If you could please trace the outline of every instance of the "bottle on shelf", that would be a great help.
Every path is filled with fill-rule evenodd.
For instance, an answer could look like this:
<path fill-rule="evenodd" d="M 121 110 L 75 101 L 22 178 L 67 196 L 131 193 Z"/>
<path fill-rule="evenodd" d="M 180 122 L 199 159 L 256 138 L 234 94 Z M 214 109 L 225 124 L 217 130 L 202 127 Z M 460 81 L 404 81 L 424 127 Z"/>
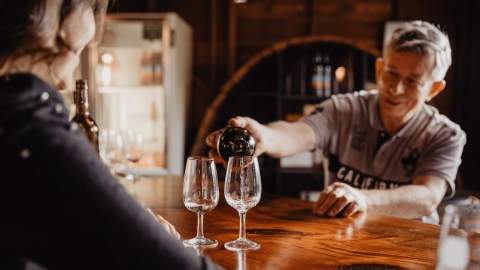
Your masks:
<path fill-rule="evenodd" d="M 313 94 L 314 95 L 318 97 L 323 97 L 324 95 L 323 91 L 324 77 L 324 67 L 322 61 L 322 57 L 321 53 L 316 53 L 313 59 L 312 71 L 310 81 L 310 87 Z"/>
<path fill-rule="evenodd" d="M 353 53 L 350 53 L 348 57 L 347 74 L 347 91 L 350 92 L 357 90 L 358 89 L 354 89 L 355 84 L 354 83 L 354 72 L 353 68 L 354 64 L 354 57 Z"/>
<path fill-rule="evenodd" d="M 323 91 L 324 97 L 330 97 L 332 93 L 332 67 L 330 62 L 330 58 L 328 54 L 325 54 L 324 61 L 323 70 L 324 68 L 323 83 Z"/>
<path fill-rule="evenodd" d="M 74 101 L 76 108 L 76 113 L 72 120 L 74 122 L 78 124 L 79 128 L 83 130 L 86 134 L 87 138 L 94 147 L 98 154 L 99 151 L 99 140 L 98 142 L 99 134 L 99 130 L 98 126 L 94 120 L 90 115 L 88 108 L 88 84 L 87 80 L 77 80 L 74 95 Z"/>

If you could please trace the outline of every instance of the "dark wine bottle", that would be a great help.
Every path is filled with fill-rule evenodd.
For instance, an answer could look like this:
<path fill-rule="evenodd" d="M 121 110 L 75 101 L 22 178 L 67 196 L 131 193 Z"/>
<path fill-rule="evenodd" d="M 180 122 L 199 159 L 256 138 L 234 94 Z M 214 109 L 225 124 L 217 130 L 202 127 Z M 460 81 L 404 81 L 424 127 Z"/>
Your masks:
<path fill-rule="evenodd" d="M 217 151 L 220 156 L 228 163 L 229 157 L 236 156 L 253 156 L 255 151 L 256 146 L 256 142 L 253 136 L 246 129 L 238 127 L 226 127 L 222 132 L 217 142 Z"/>
<path fill-rule="evenodd" d="M 94 120 L 90 115 L 88 108 L 88 85 L 87 80 L 76 80 L 76 88 L 74 94 L 74 102 L 76 106 L 76 113 L 72 120 L 74 122 L 78 124 L 79 128 L 84 131 L 88 139 L 98 153 L 99 151 L 99 144 L 98 140 L 99 136 L 99 130 L 98 126 Z"/>

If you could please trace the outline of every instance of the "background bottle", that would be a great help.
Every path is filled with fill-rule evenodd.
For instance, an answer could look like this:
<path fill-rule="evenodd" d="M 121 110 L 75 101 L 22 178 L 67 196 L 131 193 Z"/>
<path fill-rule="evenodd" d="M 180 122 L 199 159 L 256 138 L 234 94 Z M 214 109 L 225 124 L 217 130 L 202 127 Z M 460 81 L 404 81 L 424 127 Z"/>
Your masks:
<path fill-rule="evenodd" d="M 323 92 L 322 90 L 324 82 L 324 68 L 322 64 L 322 56 L 320 53 L 316 53 L 313 59 L 312 72 L 310 82 L 310 86 L 313 94 L 318 97 L 323 97 Z"/>
<path fill-rule="evenodd" d="M 324 70 L 323 83 L 324 97 L 330 97 L 332 93 L 332 67 L 330 62 L 330 58 L 328 54 L 326 54 L 324 58 Z"/>
<path fill-rule="evenodd" d="M 98 126 L 94 120 L 90 115 L 88 109 L 88 85 L 87 80 L 76 80 L 76 88 L 74 94 L 74 101 L 76 108 L 76 113 L 71 122 L 77 123 L 80 128 L 84 131 L 88 139 L 92 144 L 97 152 L 99 152 L 99 144 L 98 140 L 99 136 L 99 130 Z"/>

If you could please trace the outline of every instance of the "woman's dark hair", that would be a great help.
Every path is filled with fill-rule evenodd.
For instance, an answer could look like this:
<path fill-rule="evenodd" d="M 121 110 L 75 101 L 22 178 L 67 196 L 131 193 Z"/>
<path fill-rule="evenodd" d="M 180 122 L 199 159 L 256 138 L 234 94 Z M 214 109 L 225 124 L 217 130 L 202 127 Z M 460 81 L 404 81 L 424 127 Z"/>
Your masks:
<path fill-rule="evenodd" d="M 0 0 L 0 66 L 4 64 L 7 59 L 13 56 L 43 51 L 49 51 L 53 53 L 62 49 L 62 44 L 58 42 L 58 30 L 66 16 L 75 8 L 92 7 L 96 15 L 104 11 L 109 0 L 5 0 Z"/>

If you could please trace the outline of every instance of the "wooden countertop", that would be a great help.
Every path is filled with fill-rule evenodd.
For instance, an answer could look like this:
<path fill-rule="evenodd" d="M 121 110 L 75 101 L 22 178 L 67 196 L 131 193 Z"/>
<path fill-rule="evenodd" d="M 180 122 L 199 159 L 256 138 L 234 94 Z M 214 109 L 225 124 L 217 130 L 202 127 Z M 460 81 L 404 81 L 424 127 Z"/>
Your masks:
<path fill-rule="evenodd" d="M 352 218 L 325 218 L 317 217 L 312 214 L 312 203 L 290 198 L 262 194 L 261 202 L 247 213 L 246 225 L 248 238 L 261 244 L 261 250 L 239 253 L 231 252 L 222 247 L 224 243 L 238 238 L 239 216 L 235 209 L 228 206 L 221 191 L 219 205 L 205 216 L 204 225 L 205 236 L 220 241 L 219 247 L 202 251 L 214 261 L 227 269 L 399 269 L 433 269 L 435 264 L 437 242 L 440 230 L 439 226 L 427 224 L 416 221 L 385 216 L 365 215 Z M 182 203 L 182 177 L 169 176 L 156 178 L 144 178 L 137 183 L 137 192 L 145 205 L 171 222 L 185 239 L 194 237 L 196 233 L 196 214 L 187 210 Z"/>

